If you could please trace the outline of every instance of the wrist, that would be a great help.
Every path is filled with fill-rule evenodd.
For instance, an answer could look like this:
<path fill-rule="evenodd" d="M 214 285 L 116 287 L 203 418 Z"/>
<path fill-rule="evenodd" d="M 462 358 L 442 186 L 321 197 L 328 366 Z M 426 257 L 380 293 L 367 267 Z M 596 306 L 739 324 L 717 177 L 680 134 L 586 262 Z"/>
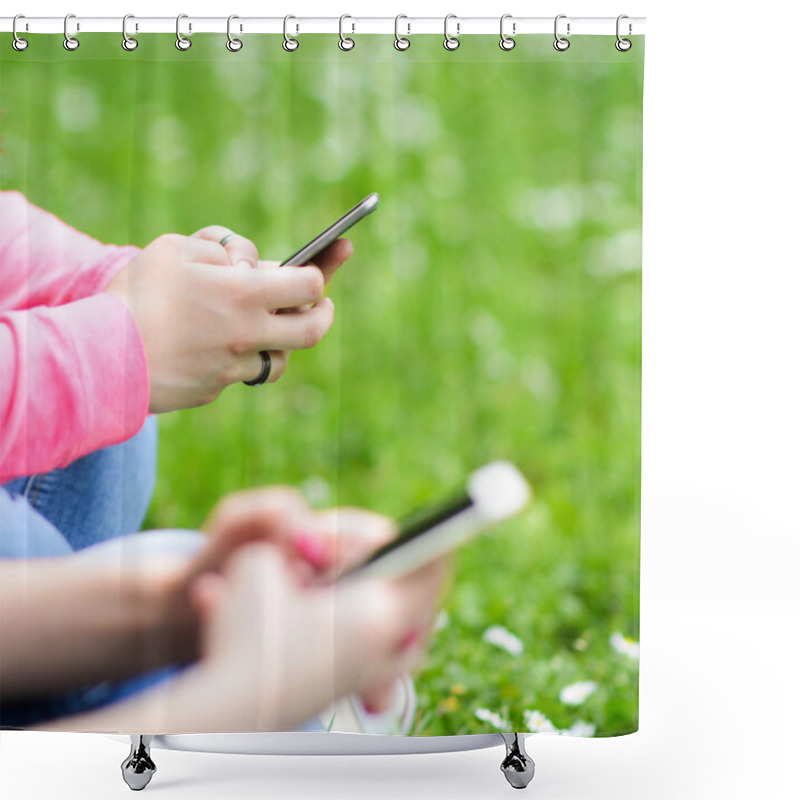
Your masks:
<path fill-rule="evenodd" d="M 185 671 L 180 680 L 186 682 L 181 687 L 181 693 L 188 699 L 194 719 L 191 731 L 196 732 L 248 732 L 288 730 L 303 720 L 282 720 L 279 712 L 280 704 L 274 687 L 265 685 L 268 681 L 262 672 L 248 669 L 246 664 L 235 660 L 229 652 L 220 657 L 206 656 Z"/>
<path fill-rule="evenodd" d="M 175 571 L 152 574 L 142 582 L 139 588 L 142 617 L 143 643 L 161 664 L 173 663 L 186 664 L 200 657 L 200 625 L 198 616 L 190 601 L 188 591 L 188 578 L 184 567 Z"/>

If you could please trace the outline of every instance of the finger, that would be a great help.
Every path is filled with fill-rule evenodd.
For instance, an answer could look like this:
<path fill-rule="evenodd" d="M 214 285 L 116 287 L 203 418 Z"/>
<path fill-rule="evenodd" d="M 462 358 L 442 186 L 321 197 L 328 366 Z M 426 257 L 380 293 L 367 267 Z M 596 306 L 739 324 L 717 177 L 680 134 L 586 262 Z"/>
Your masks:
<path fill-rule="evenodd" d="M 403 687 L 397 685 L 402 679 L 410 680 L 409 676 L 418 667 L 426 649 L 427 644 L 426 637 L 421 636 L 416 632 L 410 632 L 405 638 L 410 643 L 395 651 L 381 668 L 376 671 L 373 679 L 367 679 L 362 688 L 361 698 L 366 710 L 370 713 L 379 713 L 387 710 L 398 702 L 397 691 L 403 691 Z"/>
<path fill-rule="evenodd" d="M 336 632 L 335 673 L 346 683 L 348 691 L 369 692 L 394 680 L 397 676 L 413 667 L 422 652 L 417 642 L 421 641 L 419 624 L 409 625 L 406 599 L 384 580 L 367 579 L 346 584 L 335 584 L 326 591 L 333 591 L 335 597 L 333 626 Z M 318 597 L 325 603 L 325 589 L 317 589 Z"/>
<path fill-rule="evenodd" d="M 371 547 L 386 543 L 396 534 L 396 523 L 390 518 L 378 513 L 355 507 L 340 507 L 321 511 L 316 513 L 315 518 L 321 528 L 329 531 L 338 537 L 341 542 L 346 539 L 358 543 L 363 542 L 367 547 Z"/>
<path fill-rule="evenodd" d="M 257 269 L 270 270 L 282 267 L 280 263 L 281 262 L 265 260 L 259 260 Z M 305 304 L 300 306 L 276 309 L 274 313 L 285 313 L 295 311 L 301 311 L 308 310 L 311 306 L 311 304 Z M 324 277 L 323 273 L 323 282 L 326 282 Z"/>
<path fill-rule="evenodd" d="M 317 345 L 327 333 L 334 321 L 334 307 L 330 298 L 323 298 L 307 311 L 282 314 L 272 314 L 268 316 L 261 339 L 263 348 L 286 350 L 308 349 Z"/>
<path fill-rule="evenodd" d="M 393 529 L 392 521 L 378 514 L 355 508 L 339 508 L 314 513 L 305 523 L 303 528 L 296 531 L 293 536 L 295 549 L 306 562 L 315 568 L 317 581 L 327 576 L 333 579 L 340 570 L 339 565 L 361 560 L 391 537 Z"/>
<path fill-rule="evenodd" d="M 444 596 L 452 560 L 446 557 L 441 557 L 397 580 L 397 587 L 405 599 L 404 609 L 406 613 L 404 620 L 407 630 L 417 630 L 427 635 L 434 624 L 443 595 Z"/>
<path fill-rule="evenodd" d="M 335 241 L 310 260 L 309 264 L 317 266 L 326 276 L 326 283 L 344 261 L 350 258 L 353 252 L 353 246 L 350 240 L 342 238 Z"/>
<path fill-rule="evenodd" d="M 332 566 L 334 557 L 334 542 L 307 526 L 292 532 L 292 545 L 299 558 L 312 569 L 311 575 L 317 578 Z"/>
<path fill-rule="evenodd" d="M 288 363 L 289 355 L 289 351 L 283 350 L 269 350 L 271 365 L 270 373 L 267 379 L 267 383 L 275 383 L 281 378 L 285 371 Z"/>
<path fill-rule="evenodd" d="M 338 239 L 318 254 L 309 263 L 316 266 L 322 271 L 326 285 L 341 265 L 345 261 L 352 255 L 353 251 L 352 243 L 347 239 Z"/>
<path fill-rule="evenodd" d="M 225 243 L 224 248 L 227 253 L 232 264 L 241 266 L 246 265 L 252 268 L 256 268 L 259 264 L 257 248 L 251 240 L 239 235 L 236 235 Z"/>
<path fill-rule="evenodd" d="M 223 528 L 240 528 L 253 529 L 259 534 L 258 538 L 276 539 L 276 535 L 283 532 L 286 525 L 297 517 L 311 515 L 310 509 L 301 491 L 292 487 L 282 486 L 273 486 L 237 491 L 226 495 L 214 508 L 202 528 L 212 536 Z"/>
<path fill-rule="evenodd" d="M 263 360 L 260 351 L 246 357 L 242 362 L 241 366 L 241 370 L 237 378 L 232 382 L 252 381 L 260 376 L 263 364 Z M 284 373 L 288 364 L 289 352 L 285 350 L 268 350 L 270 365 L 269 372 L 266 383 L 274 383 L 278 381 Z"/>
<path fill-rule="evenodd" d="M 367 713 L 374 714 L 381 713 L 387 711 L 392 707 L 396 700 L 397 686 L 395 681 L 391 681 L 386 683 L 381 684 L 362 693 L 360 697 L 363 706 Z"/>
<path fill-rule="evenodd" d="M 277 544 L 287 553 L 294 552 L 289 545 L 292 532 L 301 526 L 305 515 L 311 514 L 301 492 L 287 487 L 274 487 L 269 489 L 256 489 L 233 493 L 225 497 L 215 508 L 202 528 L 208 533 L 208 543 L 190 565 L 190 574 L 198 574 L 204 571 L 220 569 L 230 553 L 248 542 L 269 542 Z"/>
<path fill-rule="evenodd" d="M 228 256 L 229 262 L 235 266 L 242 262 L 252 269 L 258 265 L 258 254 L 257 249 L 253 242 L 225 227 L 217 225 L 210 225 L 196 232 L 189 238 L 196 238 L 218 243 L 223 246 Z M 225 245 L 221 243 L 227 239 Z"/>
<path fill-rule="evenodd" d="M 198 230 L 191 234 L 190 238 L 195 238 L 218 242 L 226 235 L 233 233 L 233 231 L 223 226 L 215 225 L 211 225 Z"/>
<path fill-rule="evenodd" d="M 293 536 L 295 548 L 304 560 L 315 568 L 317 581 L 333 580 L 347 566 L 356 564 L 365 559 L 373 552 L 392 538 L 395 529 L 392 520 L 375 513 L 354 508 L 341 508 L 317 513 L 307 521 L 302 529 L 295 532 Z"/>
<path fill-rule="evenodd" d="M 298 587 L 307 588 L 313 586 L 317 581 L 318 569 L 300 556 L 293 558 L 290 554 L 288 564 L 288 568 L 295 582 Z"/>
<path fill-rule="evenodd" d="M 235 233 L 231 229 L 220 225 L 210 225 L 196 231 L 192 234 L 190 238 L 195 238 L 202 239 L 219 243 L 224 237 Z"/>
<path fill-rule="evenodd" d="M 359 562 L 396 536 L 396 523 L 388 517 L 358 508 L 337 508 L 315 513 L 314 525 L 319 535 L 325 538 L 333 551 L 332 566 L 339 570 Z"/>
<path fill-rule="evenodd" d="M 412 597 L 415 610 L 428 607 L 436 600 L 443 585 L 451 563 L 448 557 L 442 556 L 395 580 L 398 590 Z"/>
<path fill-rule="evenodd" d="M 194 263 L 216 265 L 223 266 L 231 264 L 228 254 L 224 248 L 220 246 L 218 241 L 211 241 L 205 238 L 191 237 L 186 237 L 184 248 L 184 257 L 188 263 Z"/>
<path fill-rule="evenodd" d="M 270 310 L 292 308 L 316 303 L 322 298 L 324 291 L 324 279 L 320 270 L 312 266 L 307 267 L 286 267 L 279 269 L 261 268 L 252 272 L 253 295 L 254 300 Z"/>
<path fill-rule="evenodd" d="M 390 654 L 399 655 L 420 651 L 435 621 L 446 565 L 445 559 L 440 558 L 403 577 L 386 583 L 386 591 L 388 596 L 385 600 L 386 630 L 385 644 Z"/>

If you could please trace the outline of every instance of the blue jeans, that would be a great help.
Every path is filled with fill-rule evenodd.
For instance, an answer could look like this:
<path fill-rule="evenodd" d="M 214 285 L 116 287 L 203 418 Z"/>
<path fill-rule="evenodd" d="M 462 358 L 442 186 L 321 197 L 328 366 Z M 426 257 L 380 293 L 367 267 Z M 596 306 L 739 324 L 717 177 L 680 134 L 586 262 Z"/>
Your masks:
<path fill-rule="evenodd" d="M 139 531 L 151 499 L 156 477 L 157 435 L 156 418 L 150 417 L 138 434 L 126 442 L 94 452 L 61 469 L 45 474 L 13 480 L 0 487 L 0 558 L 36 558 L 62 556 L 89 547 L 102 559 L 104 550 L 112 551 L 109 540 Z M 111 681 L 48 697 L 5 702 L 0 707 L 0 727 L 23 728 L 45 721 L 93 710 L 128 697 L 173 677 L 187 665 L 173 665 L 123 681 Z M 172 553 L 176 550 L 189 554 L 202 544 L 202 537 L 183 533 L 159 538 Z M 312 719 L 296 730 L 324 730 L 317 719 Z M 156 539 L 140 540 L 151 553 L 160 545 Z"/>
<path fill-rule="evenodd" d="M 150 417 L 138 434 L 124 443 L 93 452 L 67 466 L 47 473 L 13 480 L 0 487 L 0 558 L 35 558 L 63 556 L 104 541 L 140 530 L 155 486 L 157 447 L 157 426 L 155 417 Z M 133 694 L 174 675 L 179 667 L 168 667 L 125 681 L 103 683 L 48 697 L 4 702 L 0 711 L 0 724 L 4 727 L 25 727 L 47 720 L 95 709 Z"/>
<path fill-rule="evenodd" d="M 155 417 L 149 417 L 141 431 L 126 442 L 96 451 L 77 460 L 65 468 L 34 476 L 15 479 L 2 486 L 13 502 L 10 506 L 4 496 L 0 534 L 0 557 L 33 558 L 67 554 L 105 540 L 140 530 L 155 487 L 157 447 L 157 426 Z"/>

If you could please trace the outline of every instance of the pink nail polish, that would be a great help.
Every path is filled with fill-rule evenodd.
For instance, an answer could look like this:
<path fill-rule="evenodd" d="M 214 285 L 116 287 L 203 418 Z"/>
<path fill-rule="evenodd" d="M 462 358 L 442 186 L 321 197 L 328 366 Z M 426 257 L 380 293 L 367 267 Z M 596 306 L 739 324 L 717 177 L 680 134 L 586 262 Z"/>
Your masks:
<path fill-rule="evenodd" d="M 421 630 L 417 629 L 408 632 L 402 639 L 399 646 L 399 650 L 404 651 L 411 649 L 422 640 L 423 634 Z"/>
<path fill-rule="evenodd" d="M 318 537 L 305 533 L 300 533 L 294 536 L 294 543 L 297 550 L 304 560 L 313 566 L 319 568 L 327 566 L 329 561 L 328 549 L 324 541 Z"/>
<path fill-rule="evenodd" d="M 363 707 L 366 712 L 373 715 L 379 713 L 381 713 L 382 709 L 375 707 L 368 703 L 362 703 Z"/>

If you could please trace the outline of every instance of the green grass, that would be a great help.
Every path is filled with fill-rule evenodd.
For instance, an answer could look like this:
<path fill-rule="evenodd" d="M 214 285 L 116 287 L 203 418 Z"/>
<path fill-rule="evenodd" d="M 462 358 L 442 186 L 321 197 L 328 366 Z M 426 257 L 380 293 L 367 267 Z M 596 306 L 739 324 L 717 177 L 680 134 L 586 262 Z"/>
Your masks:
<path fill-rule="evenodd" d="M 263 257 L 284 258 L 368 192 L 381 192 L 381 208 L 352 232 L 356 252 L 328 290 L 338 309 L 334 330 L 315 350 L 295 354 L 281 382 L 265 388 L 231 387 L 211 406 L 161 417 L 160 480 L 149 521 L 152 526 L 197 526 L 220 494 L 247 486 L 281 483 L 303 486 L 324 503 L 359 504 L 396 516 L 457 486 L 468 471 L 496 457 L 512 460 L 530 477 L 536 497 L 528 513 L 467 546 L 457 555 L 446 618 L 417 677 L 420 734 L 486 732 L 474 709 L 487 708 L 508 718 L 511 729 L 526 730 L 525 710 L 539 710 L 561 730 L 582 719 L 604 736 L 637 728 L 638 663 L 610 647 L 614 631 L 638 639 L 639 453 L 641 321 L 641 119 L 642 43 L 620 55 L 609 39 L 573 37 L 571 50 L 558 55 L 548 37 L 525 38 L 510 54 L 500 51 L 495 37 L 468 37 L 454 54 L 445 52 L 438 37 L 417 37 L 409 53 L 396 53 L 389 38 L 361 37 L 353 53 L 340 53 L 332 37 L 306 36 L 298 53 L 286 55 L 275 37 L 248 38 L 241 54 L 228 54 L 219 36 L 198 37 L 189 53 L 177 53 L 171 36 L 143 36 L 138 51 L 123 53 L 116 36 L 88 35 L 77 53 L 65 53 L 58 37 L 32 37 L 27 53 L 15 53 L 3 35 L 0 81 L 3 147 L 2 188 L 22 190 L 35 202 L 102 240 L 143 245 L 165 231 L 186 233 L 215 222 L 253 238 Z M 485 629 L 499 623 L 524 641 L 524 652 L 516 657 L 481 640 Z M 577 709 L 559 701 L 562 686 L 589 679 L 599 688 Z"/>

